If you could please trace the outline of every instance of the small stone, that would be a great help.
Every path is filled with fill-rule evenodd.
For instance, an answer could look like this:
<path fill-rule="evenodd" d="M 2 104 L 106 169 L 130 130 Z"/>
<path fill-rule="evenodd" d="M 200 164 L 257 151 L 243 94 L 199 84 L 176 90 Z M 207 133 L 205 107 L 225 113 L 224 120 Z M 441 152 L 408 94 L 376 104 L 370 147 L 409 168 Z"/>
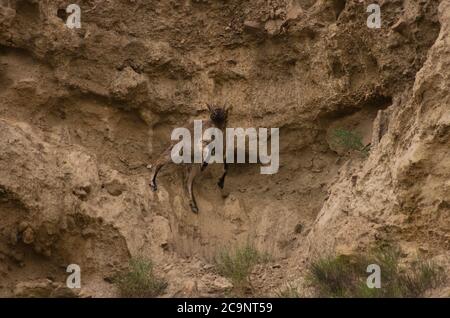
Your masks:
<path fill-rule="evenodd" d="M 214 280 L 213 284 L 215 288 L 221 291 L 225 291 L 230 289 L 234 286 L 233 285 L 230 281 L 223 277 L 219 277 Z"/>
<path fill-rule="evenodd" d="M 73 190 L 73 194 L 83 201 L 86 200 L 88 195 L 90 191 L 86 190 L 88 189 L 82 188 L 81 187 Z"/>
<path fill-rule="evenodd" d="M 30 227 L 27 227 L 24 232 L 23 230 L 22 237 L 22 241 L 26 244 L 28 245 L 34 242 L 34 238 L 35 238 L 33 229 Z"/>
<path fill-rule="evenodd" d="M 186 295 L 194 295 L 198 293 L 198 288 L 197 281 L 193 280 L 189 280 L 184 283 L 183 292 Z"/>
<path fill-rule="evenodd" d="M 146 89 L 146 80 L 145 76 L 141 74 L 136 72 L 135 70 L 130 67 L 127 67 L 119 73 L 118 73 L 111 86 L 110 90 L 113 95 L 118 98 L 125 99 L 141 91 L 144 92 Z"/>
<path fill-rule="evenodd" d="M 265 23 L 265 29 L 268 34 L 274 36 L 272 35 L 276 35 L 280 33 L 283 22 L 282 20 L 270 20 Z"/>
<path fill-rule="evenodd" d="M 203 264 L 203 269 L 206 270 L 210 270 L 214 268 L 214 265 L 209 264 L 205 264 L 204 266 Z"/>
<path fill-rule="evenodd" d="M 110 182 L 105 184 L 104 183 L 104 187 L 111 196 L 120 196 L 126 189 L 126 188 L 125 184 L 117 180 L 114 180 Z"/>
<path fill-rule="evenodd" d="M 19 232 L 23 232 L 24 231 L 29 227 L 29 223 L 25 221 L 24 221 L 20 222 L 20 223 L 18 227 Z"/>
<path fill-rule="evenodd" d="M 95 237 L 97 233 L 96 232 L 94 229 L 90 228 L 87 228 L 82 230 L 81 234 L 84 238 L 91 237 Z"/>
<path fill-rule="evenodd" d="M 282 17 L 283 14 L 284 16 L 284 10 L 280 8 L 276 10 L 275 13 L 275 17 L 277 18 Z"/>

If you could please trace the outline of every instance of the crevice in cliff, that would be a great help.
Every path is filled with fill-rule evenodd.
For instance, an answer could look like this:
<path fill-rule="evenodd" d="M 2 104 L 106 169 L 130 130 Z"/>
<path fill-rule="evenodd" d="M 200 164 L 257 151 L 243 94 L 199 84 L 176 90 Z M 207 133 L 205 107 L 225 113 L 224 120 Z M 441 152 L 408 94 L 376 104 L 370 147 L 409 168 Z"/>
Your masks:
<path fill-rule="evenodd" d="M 332 0 L 333 9 L 334 9 L 336 17 L 336 20 L 338 20 L 342 12 L 345 10 L 347 0 Z"/>

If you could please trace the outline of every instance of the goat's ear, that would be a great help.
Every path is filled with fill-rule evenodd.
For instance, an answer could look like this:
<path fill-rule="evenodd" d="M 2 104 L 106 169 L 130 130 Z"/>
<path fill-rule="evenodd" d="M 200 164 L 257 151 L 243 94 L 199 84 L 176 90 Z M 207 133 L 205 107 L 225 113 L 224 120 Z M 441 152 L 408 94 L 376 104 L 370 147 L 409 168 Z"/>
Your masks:
<path fill-rule="evenodd" d="M 226 105 L 225 107 L 225 111 L 228 116 L 229 111 L 234 107 Z"/>

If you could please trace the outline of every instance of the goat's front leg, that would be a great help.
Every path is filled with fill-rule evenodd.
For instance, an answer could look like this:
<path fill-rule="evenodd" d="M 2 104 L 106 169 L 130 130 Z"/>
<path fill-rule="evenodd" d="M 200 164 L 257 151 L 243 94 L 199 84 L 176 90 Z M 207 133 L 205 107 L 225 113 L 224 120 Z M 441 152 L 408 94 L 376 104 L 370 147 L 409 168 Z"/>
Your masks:
<path fill-rule="evenodd" d="M 211 158 L 215 153 L 215 149 L 208 145 L 206 149 L 207 149 L 205 157 L 203 160 L 201 168 L 202 173 L 205 169 L 206 169 L 210 162 Z"/>
<path fill-rule="evenodd" d="M 223 173 L 220 179 L 219 178 L 218 186 L 222 189 L 224 188 L 224 184 L 225 180 L 228 170 L 228 165 L 225 160 L 224 158 L 223 169 Z"/>
<path fill-rule="evenodd" d="M 189 204 L 193 213 L 198 213 L 199 211 L 196 201 L 193 188 L 195 179 L 197 175 L 201 172 L 201 168 L 202 166 L 198 164 L 192 164 L 191 166 L 190 164 L 187 180 L 187 187 L 189 198 Z"/>

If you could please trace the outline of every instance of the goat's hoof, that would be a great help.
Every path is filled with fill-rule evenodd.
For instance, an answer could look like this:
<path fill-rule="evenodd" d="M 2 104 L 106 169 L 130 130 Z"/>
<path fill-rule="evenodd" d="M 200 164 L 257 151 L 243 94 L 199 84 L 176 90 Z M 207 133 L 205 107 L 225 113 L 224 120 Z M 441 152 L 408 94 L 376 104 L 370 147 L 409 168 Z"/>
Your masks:
<path fill-rule="evenodd" d="M 150 187 L 153 192 L 156 192 L 157 190 L 157 185 L 154 183 L 150 183 Z"/>
<path fill-rule="evenodd" d="M 216 184 L 222 189 L 224 188 L 224 182 L 220 181 Z"/>
<path fill-rule="evenodd" d="M 197 206 L 196 206 L 192 204 L 190 206 L 193 213 L 198 214 L 199 211 Z"/>

